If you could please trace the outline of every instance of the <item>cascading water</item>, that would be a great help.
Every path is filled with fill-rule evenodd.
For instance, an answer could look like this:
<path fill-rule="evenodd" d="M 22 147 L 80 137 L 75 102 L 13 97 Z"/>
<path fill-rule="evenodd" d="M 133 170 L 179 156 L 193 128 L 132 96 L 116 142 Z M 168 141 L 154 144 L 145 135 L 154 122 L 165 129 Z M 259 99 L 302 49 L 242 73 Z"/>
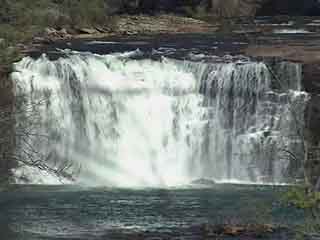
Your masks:
<path fill-rule="evenodd" d="M 281 182 L 286 180 L 285 171 L 290 168 L 290 162 L 280 157 L 279 153 L 281 148 L 299 153 L 302 145 L 299 133 L 303 125 L 304 104 L 307 97 L 301 90 L 301 67 L 297 64 L 283 63 L 280 67 L 282 87 L 277 86 L 266 64 L 257 62 L 215 63 L 194 62 L 169 59 L 164 57 L 159 60 L 142 59 L 138 60 L 131 58 L 132 53 L 104 55 L 70 52 L 67 57 L 51 62 L 45 55 L 36 60 L 28 57 L 15 65 L 16 70 L 12 76 L 16 83 L 16 94 L 27 96 L 22 104 L 34 106 L 31 110 L 37 112 L 39 123 L 36 128 L 37 134 L 48 136 L 49 141 L 40 141 L 35 137 L 29 139 L 27 143 L 18 141 L 17 152 L 21 153 L 25 144 L 32 145 L 47 158 L 47 162 L 67 159 L 82 166 L 77 181 L 81 183 L 128 187 L 133 186 L 170 186 L 188 183 L 195 179 L 204 178 L 219 180 L 234 180 L 260 182 L 264 181 Z M 43 104 L 33 104 L 43 100 Z"/>

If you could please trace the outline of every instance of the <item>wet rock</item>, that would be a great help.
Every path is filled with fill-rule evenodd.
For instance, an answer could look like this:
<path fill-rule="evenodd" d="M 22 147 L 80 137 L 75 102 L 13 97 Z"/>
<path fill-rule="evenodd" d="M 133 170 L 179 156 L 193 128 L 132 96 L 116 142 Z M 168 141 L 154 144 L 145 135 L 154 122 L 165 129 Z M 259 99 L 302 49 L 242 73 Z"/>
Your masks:
<path fill-rule="evenodd" d="M 307 183 L 311 189 L 319 192 L 320 190 L 320 179 L 319 175 L 320 171 L 320 148 L 316 147 L 312 147 L 314 148 L 308 148 L 307 151 L 308 151 L 307 158 L 304 164 L 305 175 L 305 179 Z"/>
<path fill-rule="evenodd" d="M 304 166 L 304 173 L 306 181 L 313 190 L 320 191 L 320 146 L 320 131 L 319 127 L 320 119 L 320 108 L 319 104 L 320 100 L 320 94 L 311 94 L 309 102 L 305 111 L 305 129 L 304 134 L 306 145 L 306 152 Z M 312 88 L 312 90 L 319 92 L 320 86 L 316 87 L 315 84 Z M 317 82 L 316 78 L 315 83 Z"/>
<path fill-rule="evenodd" d="M 34 37 L 33 39 L 33 43 L 36 44 L 49 44 L 53 42 L 48 38 L 42 37 L 41 37 Z"/>
<path fill-rule="evenodd" d="M 71 36 L 65 28 L 57 29 L 48 27 L 48 28 L 45 29 L 44 39 L 45 37 L 46 41 L 53 41 L 59 39 L 67 39 L 71 37 Z M 38 40 L 40 40 L 39 38 Z"/>
<path fill-rule="evenodd" d="M 319 127 L 320 117 L 320 108 L 319 104 L 320 100 L 320 96 L 317 94 L 313 94 L 315 95 L 311 95 L 306 111 L 305 126 L 306 130 L 305 133 L 305 137 L 308 142 L 310 146 L 319 146 L 320 142 L 320 131 Z"/>
<path fill-rule="evenodd" d="M 234 236 L 238 236 L 244 232 L 245 232 L 245 228 L 244 227 L 236 226 L 226 226 L 224 229 L 224 234 L 227 235 Z"/>
<path fill-rule="evenodd" d="M 107 33 L 112 31 L 113 30 L 108 28 L 96 26 L 95 29 L 100 33 Z"/>
<path fill-rule="evenodd" d="M 204 232 L 205 236 L 210 237 L 228 236 L 235 237 L 245 236 L 254 237 L 261 237 L 275 232 L 277 228 L 275 226 L 267 224 L 252 224 L 250 225 L 205 225 L 204 228 Z"/>
<path fill-rule="evenodd" d="M 232 31 L 233 33 L 240 34 L 258 34 L 262 32 L 261 30 L 257 29 L 246 29 L 244 30 L 236 30 Z"/>
<path fill-rule="evenodd" d="M 262 57 L 266 58 L 271 57 L 275 57 L 281 59 L 281 58 L 287 60 L 295 62 L 301 62 L 306 64 L 310 64 L 314 63 L 318 64 L 320 61 L 320 48 L 311 40 L 306 39 L 302 42 L 297 41 L 293 43 L 288 43 L 290 42 L 284 44 L 283 42 L 279 43 L 270 44 L 250 45 L 246 48 L 244 53 L 249 56 L 258 57 Z M 279 41 L 283 41 L 282 39 Z"/>
<path fill-rule="evenodd" d="M 99 32 L 96 28 L 76 28 L 76 30 L 77 30 L 79 34 L 95 34 Z"/>
<path fill-rule="evenodd" d="M 63 28 L 59 30 L 59 34 L 65 36 L 69 35 L 68 34 L 68 31 L 64 28 Z"/>
<path fill-rule="evenodd" d="M 214 181 L 210 179 L 200 178 L 202 179 L 197 179 L 191 182 L 191 185 L 200 185 L 207 186 L 211 186 L 216 184 L 215 181 Z"/>
<path fill-rule="evenodd" d="M 303 65 L 303 74 L 304 80 L 303 82 L 304 88 L 308 93 L 319 94 L 320 94 L 320 80 L 320 61 L 312 63 Z M 320 51 L 317 51 L 318 55 L 320 52 Z"/>
<path fill-rule="evenodd" d="M 57 32 L 57 30 L 53 28 L 48 27 L 46 28 L 45 29 L 45 34 L 50 35 L 58 33 Z"/>

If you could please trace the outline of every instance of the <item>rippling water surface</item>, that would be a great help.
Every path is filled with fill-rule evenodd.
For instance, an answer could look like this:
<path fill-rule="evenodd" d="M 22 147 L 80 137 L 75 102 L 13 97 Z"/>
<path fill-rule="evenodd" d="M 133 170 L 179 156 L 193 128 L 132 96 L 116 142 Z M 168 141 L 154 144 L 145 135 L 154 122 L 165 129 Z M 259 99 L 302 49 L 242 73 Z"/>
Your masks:
<path fill-rule="evenodd" d="M 280 197 L 287 189 L 287 187 L 236 185 L 222 184 L 207 188 L 194 189 L 190 188 L 174 189 L 130 189 L 82 188 L 71 186 L 39 186 L 19 187 L 13 191 L 0 193 L 0 213 L 1 239 L 8 240 L 87 239 L 206 239 L 203 228 L 204 224 L 215 224 L 228 223 L 235 224 L 258 223 L 286 224 L 293 225 L 303 222 L 303 216 L 301 212 L 289 208 L 281 204 Z M 277 233 L 276 235 L 268 236 L 264 239 L 290 239 L 287 233 Z"/>

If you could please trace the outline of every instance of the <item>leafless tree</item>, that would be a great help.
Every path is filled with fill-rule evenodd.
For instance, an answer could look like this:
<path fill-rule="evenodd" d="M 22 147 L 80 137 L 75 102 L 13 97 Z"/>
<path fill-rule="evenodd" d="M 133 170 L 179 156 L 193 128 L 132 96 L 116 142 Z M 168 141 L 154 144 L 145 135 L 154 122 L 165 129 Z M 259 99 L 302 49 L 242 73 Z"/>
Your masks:
<path fill-rule="evenodd" d="M 7 79 L 3 78 L 9 84 L 1 86 L 0 91 L 5 94 L 1 95 L 0 114 L 0 175 L 1 177 L 0 182 L 9 182 L 12 176 L 12 170 L 24 166 L 35 168 L 55 175 L 60 179 L 66 179 L 73 180 L 80 170 L 80 166 L 76 166 L 74 163 L 67 159 L 58 159 L 53 151 L 47 152 L 39 150 L 38 144 L 45 142 L 51 145 L 51 140 L 49 136 L 41 134 L 38 130 L 41 124 L 41 117 L 38 109 L 45 104 L 47 104 L 47 99 L 42 99 L 30 102 L 26 100 L 26 96 L 17 96 L 13 91 L 14 87 L 11 79 L 8 77 Z"/>

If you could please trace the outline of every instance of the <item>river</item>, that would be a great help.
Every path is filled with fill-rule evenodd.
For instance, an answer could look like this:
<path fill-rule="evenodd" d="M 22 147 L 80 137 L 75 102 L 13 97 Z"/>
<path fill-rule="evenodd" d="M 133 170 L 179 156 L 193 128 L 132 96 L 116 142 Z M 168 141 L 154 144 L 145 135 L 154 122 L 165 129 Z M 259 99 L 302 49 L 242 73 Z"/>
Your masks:
<path fill-rule="evenodd" d="M 209 188 L 192 188 L 188 187 L 177 189 L 125 189 L 91 188 L 68 186 L 28 186 L 18 187 L 14 191 L 0 193 L 0 209 L 1 239 L 10 240 L 38 240 L 65 239 L 105 240 L 110 239 L 114 240 L 123 239 L 208 239 L 204 228 L 204 224 L 244 224 L 248 223 L 277 224 L 287 225 L 293 227 L 297 224 L 303 223 L 305 217 L 302 212 L 289 207 L 281 201 L 281 197 L 288 188 L 279 186 L 243 185 L 218 184 Z M 287 231 L 280 231 L 273 234 L 268 234 L 258 239 L 292 239 L 292 234 Z M 230 237 L 230 239 L 256 239 L 257 236 L 243 236 L 241 237 Z M 228 237 L 217 239 L 229 239 Z"/>

